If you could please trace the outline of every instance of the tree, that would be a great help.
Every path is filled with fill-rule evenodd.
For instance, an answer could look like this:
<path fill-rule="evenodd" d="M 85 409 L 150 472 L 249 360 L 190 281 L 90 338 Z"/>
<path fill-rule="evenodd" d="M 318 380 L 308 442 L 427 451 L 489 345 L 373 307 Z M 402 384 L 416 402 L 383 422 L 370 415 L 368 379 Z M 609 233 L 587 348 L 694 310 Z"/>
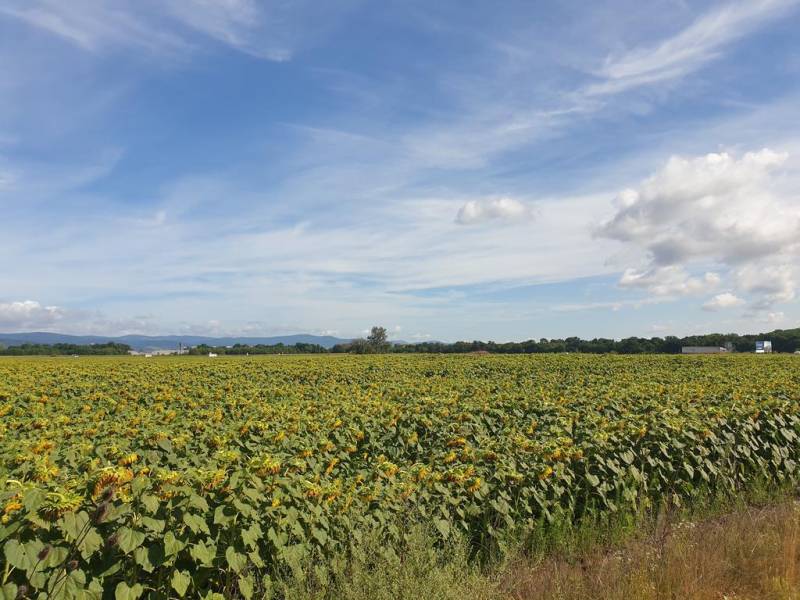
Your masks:
<path fill-rule="evenodd" d="M 358 338 L 353 340 L 348 346 L 351 353 L 360 354 L 371 354 L 375 352 L 373 345 L 366 339 L 362 338 Z"/>
<path fill-rule="evenodd" d="M 387 340 L 387 332 L 385 328 L 378 326 L 373 326 L 370 333 L 367 338 L 367 341 L 375 352 L 384 352 L 389 349 L 389 344 Z"/>

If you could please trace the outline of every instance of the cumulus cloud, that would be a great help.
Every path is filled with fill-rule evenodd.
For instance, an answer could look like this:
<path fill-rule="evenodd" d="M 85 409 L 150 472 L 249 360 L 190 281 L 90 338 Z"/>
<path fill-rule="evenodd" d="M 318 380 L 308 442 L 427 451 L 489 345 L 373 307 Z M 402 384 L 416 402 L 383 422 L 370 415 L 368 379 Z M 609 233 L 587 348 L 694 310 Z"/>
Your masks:
<path fill-rule="evenodd" d="M 736 283 L 740 289 L 759 296 L 756 307 L 766 308 L 776 303 L 794 300 L 796 286 L 795 279 L 794 266 L 787 264 L 772 265 L 758 264 L 750 264 L 737 269 L 734 274 Z"/>
<path fill-rule="evenodd" d="M 716 311 L 734 307 L 744 304 L 744 300 L 729 292 L 725 292 L 716 295 L 704 304 L 702 308 L 708 311 Z"/>
<path fill-rule="evenodd" d="M 43 306 L 39 302 L 31 300 L 0 303 L 0 328 L 7 330 L 21 331 L 19 330 L 46 328 L 57 324 L 68 317 L 68 311 L 58 306 Z"/>
<path fill-rule="evenodd" d="M 762 307 L 794 298 L 795 265 L 800 244 L 800 208 L 795 198 L 778 192 L 774 183 L 776 171 L 785 165 L 789 155 L 766 149 L 737 157 L 727 153 L 714 153 L 694 158 L 672 157 L 663 168 L 636 188 L 623 190 L 616 198 L 616 213 L 596 230 L 599 236 L 618 241 L 644 254 L 646 261 L 644 268 L 626 270 L 620 281 L 620 286 L 646 289 L 655 294 L 702 292 L 702 283 L 686 273 L 712 263 L 731 276 L 735 290 L 753 295 L 755 304 Z"/>
<path fill-rule="evenodd" d="M 649 251 L 655 264 L 668 265 L 695 258 L 710 258 L 733 263 L 767 256 L 797 243 L 800 232 L 800 212 L 775 198 L 768 190 L 769 174 L 787 160 L 787 155 L 766 149 L 759 152 L 747 153 L 740 160 L 726 153 L 709 155 L 692 159 L 673 157 L 660 172 L 644 182 L 640 188 L 624 190 L 617 199 L 619 210 L 613 218 L 602 226 L 599 234 L 612 239 L 640 244 Z"/>
<path fill-rule="evenodd" d="M 785 313 L 781 311 L 773 312 L 764 313 L 760 318 L 761 322 L 773 325 L 777 325 L 785 320 Z"/>
<path fill-rule="evenodd" d="M 503 197 L 467 201 L 459 210 L 455 218 L 456 223 L 463 225 L 472 225 L 494 220 L 505 221 L 521 221 L 531 218 L 533 214 L 531 207 L 515 199 Z"/>
<path fill-rule="evenodd" d="M 624 288 L 634 288 L 645 289 L 658 296 L 702 294 L 717 286 L 720 282 L 720 277 L 716 273 L 708 272 L 702 277 L 692 277 L 680 266 L 666 266 L 640 271 L 633 269 L 626 269 L 618 284 Z"/>
<path fill-rule="evenodd" d="M 51 305 L 46 305 L 34 300 L 0 302 L 0 332 L 5 333 L 40 331 L 56 331 L 60 333 L 91 335 L 153 334 L 161 332 L 159 325 L 151 315 L 137 316 L 130 318 L 109 318 L 100 311 L 69 308 Z"/>

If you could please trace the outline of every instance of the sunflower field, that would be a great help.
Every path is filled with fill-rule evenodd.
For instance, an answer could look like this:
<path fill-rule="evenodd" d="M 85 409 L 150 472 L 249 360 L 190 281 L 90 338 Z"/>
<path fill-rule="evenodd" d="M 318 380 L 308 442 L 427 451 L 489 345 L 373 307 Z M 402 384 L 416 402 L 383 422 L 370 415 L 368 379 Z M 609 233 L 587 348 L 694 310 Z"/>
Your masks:
<path fill-rule="evenodd" d="M 737 489 L 753 479 L 794 480 L 800 455 L 800 360 L 793 356 L 675 356 L 547 355 L 525 356 L 326 355 L 219 358 L 0 358 L 0 598 L 264 597 L 280 574 L 311 572 L 318 578 L 365 536 L 382 536 L 384 552 L 392 553 L 412 522 L 427 524 L 441 539 L 463 535 L 474 549 L 502 548 L 512 537 L 550 520 L 680 501 L 698 488 Z"/>

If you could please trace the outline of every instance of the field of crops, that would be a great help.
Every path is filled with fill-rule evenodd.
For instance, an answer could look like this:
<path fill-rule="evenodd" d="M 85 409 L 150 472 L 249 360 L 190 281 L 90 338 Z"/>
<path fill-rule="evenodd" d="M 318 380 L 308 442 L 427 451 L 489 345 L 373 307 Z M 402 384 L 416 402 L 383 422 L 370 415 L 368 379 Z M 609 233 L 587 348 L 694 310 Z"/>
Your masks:
<path fill-rule="evenodd" d="M 684 497 L 699 486 L 734 487 L 757 477 L 795 478 L 800 452 L 800 359 L 790 356 L 372 356 L 321 357 L 0 359 L 0 583 L 5 597 L 27 596 L 135 598 L 154 591 L 172 596 L 261 596 L 275 574 L 309 569 L 323 580 L 331 557 L 341 557 L 365 535 L 383 535 L 388 553 L 413 520 L 429 523 L 444 538 L 462 531 L 476 550 L 501 546 L 508 537 L 556 515 L 574 515 Z"/>

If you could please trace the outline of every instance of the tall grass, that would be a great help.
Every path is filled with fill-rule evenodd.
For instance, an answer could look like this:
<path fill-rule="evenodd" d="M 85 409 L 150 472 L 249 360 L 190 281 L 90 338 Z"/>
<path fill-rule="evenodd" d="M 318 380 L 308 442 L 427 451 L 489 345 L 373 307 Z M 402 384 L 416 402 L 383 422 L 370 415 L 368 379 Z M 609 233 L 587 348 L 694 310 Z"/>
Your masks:
<path fill-rule="evenodd" d="M 263 594 L 268 597 L 304 600 L 387 600 L 408 599 L 475 600 L 670 599 L 779 599 L 800 598 L 800 507 L 791 488 L 758 483 L 735 495 L 699 492 L 681 506 L 667 505 L 588 518 L 576 523 L 566 518 L 543 524 L 538 529 L 518 535 L 510 550 L 479 562 L 465 539 L 453 539 L 443 547 L 433 533 L 418 525 L 408 532 L 404 546 L 387 555 L 380 539 L 373 538 L 353 547 L 351 553 L 311 572 L 288 573 Z"/>
<path fill-rule="evenodd" d="M 616 547 L 598 547 L 572 557 L 556 556 L 534 561 L 522 556 L 505 567 L 493 597 L 523 600 L 580 600 L 591 598 L 607 600 L 714 599 L 800 599 L 800 548 L 798 544 L 800 529 L 800 509 L 793 501 L 783 501 L 773 506 L 740 508 L 731 513 L 700 521 L 679 521 L 663 520 L 656 531 L 647 536 L 635 537 Z"/>

